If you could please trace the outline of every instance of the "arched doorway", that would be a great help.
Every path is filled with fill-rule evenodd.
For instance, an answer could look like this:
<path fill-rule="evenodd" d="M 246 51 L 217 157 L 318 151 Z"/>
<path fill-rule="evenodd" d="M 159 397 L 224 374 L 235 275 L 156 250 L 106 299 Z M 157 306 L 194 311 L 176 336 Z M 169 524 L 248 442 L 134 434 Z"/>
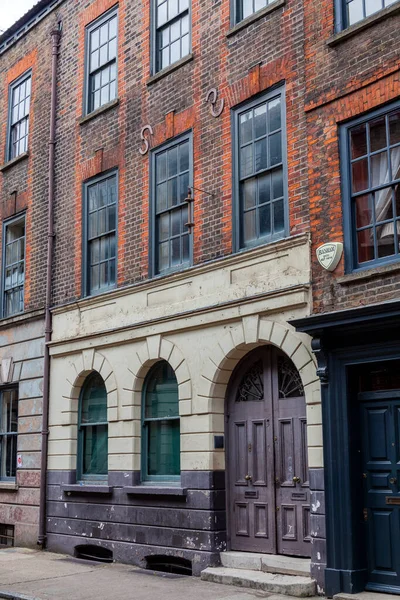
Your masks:
<path fill-rule="evenodd" d="M 231 550 L 282 554 L 309 557 L 311 552 L 309 523 L 310 507 L 307 454 L 306 411 L 304 392 L 299 374 L 292 362 L 284 353 L 270 346 L 263 346 L 249 353 L 234 370 L 228 390 L 226 415 L 227 461 L 227 504 L 229 545 Z"/>

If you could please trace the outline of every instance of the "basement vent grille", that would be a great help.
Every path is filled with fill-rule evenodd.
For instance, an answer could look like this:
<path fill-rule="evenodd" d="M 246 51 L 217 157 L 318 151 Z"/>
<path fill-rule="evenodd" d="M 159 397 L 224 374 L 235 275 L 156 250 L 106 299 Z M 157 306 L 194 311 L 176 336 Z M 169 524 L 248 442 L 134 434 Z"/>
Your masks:
<path fill-rule="evenodd" d="M 0 546 L 13 547 L 14 545 L 14 525 L 0 524 Z"/>
<path fill-rule="evenodd" d="M 150 570 L 168 573 L 191 576 L 192 574 L 192 564 L 190 560 L 179 557 L 160 555 L 146 557 L 146 568 Z"/>
<path fill-rule="evenodd" d="M 113 552 L 106 548 L 100 546 L 92 545 L 77 545 L 74 550 L 74 554 L 75 558 L 106 563 L 113 563 Z"/>

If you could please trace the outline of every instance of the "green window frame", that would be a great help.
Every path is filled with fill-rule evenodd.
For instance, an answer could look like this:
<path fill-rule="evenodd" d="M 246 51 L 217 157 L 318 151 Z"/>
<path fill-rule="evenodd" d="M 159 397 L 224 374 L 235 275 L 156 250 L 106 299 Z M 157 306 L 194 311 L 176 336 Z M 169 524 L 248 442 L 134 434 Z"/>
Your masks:
<path fill-rule="evenodd" d="M 142 482 L 168 481 L 173 482 L 180 482 L 180 427 L 178 385 L 174 371 L 167 361 L 160 361 L 151 368 L 145 380 L 142 399 Z"/>
<path fill-rule="evenodd" d="M 11 84 L 9 88 L 9 107 L 8 124 L 7 147 L 6 155 L 8 160 L 12 160 L 28 151 L 29 126 L 30 114 L 31 92 L 32 72 L 28 71 Z"/>
<path fill-rule="evenodd" d="M 116 287 L 117 277 L 118 200 L 118 172 L 114 171 L 89 180 L 84 184 L 83 215 L 83 295 L 96 295 Z"/>
<path fill-rule="evenodd" d="M 287 180 L 285 93 L 284 86 L 280 86 L 233 110 L 232 114 L 233 130 L 233 153 L 234 167 L 233 171 L 234 203 L 233 207 L 234 227 L 234 249 L 238 251 L 279 240 L 289 235 L 289 221 Z"/>
<path fill-rule="evenodd" d="M 85 114 L 89 114 L 94 111 L 111 102 L 117 98 L 117 65 L 118 43 L 118 11 L 116 7 L 104 14 L 86 27 L 86 35 L 85 48 L 86 52 L 85 61 L 85 70 L 86 74 L 85 79 L 85 104 L 84 109 Z"/>
<path fill-rule="evenodd" d="M 151 205 L 152 215 L 150 222 L 150 232 L 152 241 L 150 255 L 150 269 L 153 275 L 165 274 L 189 267 L 192 263 L 192 237 L 187 226 L 188 218 L 188 205 L 187 201 L 188 189 L 193 187 L 193 151 L 192 134 L 189 132 L 152 151 L 151 163 L 152 199 Z"/>
<path fill-rule="evenodd" d="M 2 286 L 2 316 L 5 318 L 24 312 L 25 259 L 26 230 L 25 223 L 25 214 L 7 221 L 3 225 L 3 252 L 2 265 L 3 269 Z"/>
<path fill-rule="evenodd" d="M 84 481 L 106 481 L 108 476 L 108 431 L 107 408 L 107 392 L 103 379 L 97 372 L 93 372 L 86 379 L 82 388 L 79 401 L 78 430 L 78 444 L 77 479 Z"/>
<path fill-rule="evenodd" d="M 353 25 L 355 25 L 361 22 L 367 18 L 397 3 L 399 0 L 335 0 L 335 29 L 337 33 Z"/>
<path fill-rule="evenodd" d="M 15 386 L 10 388 L 5 388 L 0 391 L 0 481 L 15 481 L 17 465 L 17 449 L 18 427 L 18 390 Z"/>

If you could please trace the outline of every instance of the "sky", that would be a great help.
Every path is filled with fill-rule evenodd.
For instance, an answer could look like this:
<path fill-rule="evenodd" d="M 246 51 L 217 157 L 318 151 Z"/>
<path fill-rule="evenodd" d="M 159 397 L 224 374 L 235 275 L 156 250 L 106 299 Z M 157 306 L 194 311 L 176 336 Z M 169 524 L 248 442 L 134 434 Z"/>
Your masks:
<path fill-rule="evenodd" d="M 0 34 L 7 29 L 16 21 L 22 16 L 35 4 L 36 4 L 37 0 L 0 0 Z"/>

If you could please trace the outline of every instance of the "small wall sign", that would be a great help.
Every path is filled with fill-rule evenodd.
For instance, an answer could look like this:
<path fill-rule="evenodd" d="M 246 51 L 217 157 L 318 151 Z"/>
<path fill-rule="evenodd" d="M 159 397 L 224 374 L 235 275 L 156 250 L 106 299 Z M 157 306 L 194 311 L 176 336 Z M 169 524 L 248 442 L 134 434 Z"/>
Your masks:
<path fill-rule="evenodd" d="M 332 243 L 327 243 L 322 245 L 317 248 L 316 252 L 317 258 L 319 262 L 322 267 L 329 271 L 333 271 L 337 266 L 339 262 L 342 255 L 343 249 L 343 244 L 339 242 Z"/>
<path fill-rule="evenodd" d="M 18 469 L 22 468 L 23 465 L 22 456 L 23 455 L 19 454 L 17 456 L 17 467 Z"/>

